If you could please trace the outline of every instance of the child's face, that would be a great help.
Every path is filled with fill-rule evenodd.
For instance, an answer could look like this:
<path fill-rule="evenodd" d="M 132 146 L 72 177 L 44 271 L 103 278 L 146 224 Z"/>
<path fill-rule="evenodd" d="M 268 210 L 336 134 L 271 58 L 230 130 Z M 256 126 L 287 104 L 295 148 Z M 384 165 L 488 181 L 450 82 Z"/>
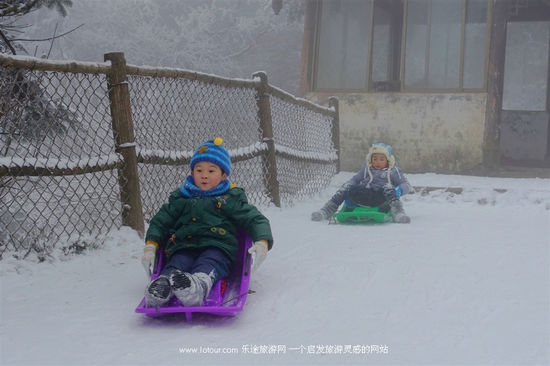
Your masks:
<path fill-rule="evenodd" d="M 378 170 L 380 170 L 386 168 L 388 164 L 388 160 L 384 154 L 380 153 L 373 153 L 371 157 L 371 163 L 374 168 Z"/>
<path fill-rule="evenodd" d="M 217 165 L 212 163 L 206 162 L 200 162 L 195 165 L 193 170 L 191 173 L 195 181 L 195 185 L 204 191 L 214 188 L 219 185 L 221 181 L 227 178 L 226 174 L 222 172 L 221 168 Z"/>

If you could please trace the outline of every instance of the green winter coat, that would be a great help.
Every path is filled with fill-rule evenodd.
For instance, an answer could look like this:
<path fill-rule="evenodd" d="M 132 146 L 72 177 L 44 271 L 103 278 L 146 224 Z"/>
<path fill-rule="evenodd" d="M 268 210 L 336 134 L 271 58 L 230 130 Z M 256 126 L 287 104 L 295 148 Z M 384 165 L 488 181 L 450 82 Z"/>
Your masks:
<path fill-rule="evenodd" d="M 254 242 L 264 238 L 268 243 L 268 248 L 272 249 L 273 241 L 269 220 L 254 206 L 249 204 L 243 189 L 232 185 L 232 188 L 222 196 L 201 198 L 200 197 L 188 198 L 182 196 L 179 190 L 174 191 L 170 194 L 168 203 L 163 205 L 159 211 L 151 220 L 146 236 L 146 241 L 153 241 L 160 244 L 167 241 L 165 250 L 168 260 L 174 252 L 182 249 L 193 250 L 203 250 L 209 247 L 215 247 L 221 249 L 234 264 L 238 250 L 237 233 L 237 228 L 241 228 L 249 234 Z"/>

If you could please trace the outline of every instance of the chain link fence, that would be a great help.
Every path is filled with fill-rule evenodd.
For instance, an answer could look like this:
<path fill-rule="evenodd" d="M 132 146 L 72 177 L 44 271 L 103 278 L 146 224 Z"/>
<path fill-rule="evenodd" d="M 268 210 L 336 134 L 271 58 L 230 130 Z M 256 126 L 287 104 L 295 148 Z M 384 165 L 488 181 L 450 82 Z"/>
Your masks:
<path fill-rule="evenodd" d="M 112 58 L 106 63 L 59 62 L 0 55 L 0 253 L 16 252 L 21 258 L 33 251 L 44 257 L 54 249 L 56 242 L 70 243 L 62 250 L 77 251 L 112 230 L 127 224 L 142 233 L 144 221 L 148 221 L 167 200 L 168 194 L 179 187 L 189 172 L 189 162 L 194 150 L 200 143 L 221 136 L 234 164 L 230 181 L 244 188 L 251 203 L 258 205 L 287 205 L 319 193 L 338 171 L 338 104 L 331 98 L 332 107 L 326 108 L 294 97 L 268 84 L 266 75 L 259 73 L 250 80 L 224 78 L 177 69 L 161 69 L 126 65 L 122 53 L 122 58 Z"/>
<path fill-rule="evenodd" d="M 193 152 L 200 143 L 219 137 L 223 138 L 225 147 L 229 150 L 232 160 L 241 155 L 238 162 L 234 162 L 230 179 L 234 183 L 245 188 L 250 201 L 259 204 L 269 204 L 269 198 L 265 195 L 261 165 L 261 159 L 245 152 L 240 153 L 240 148 L 252 146 L 262 138 L 254 89 L 227 87 L 181 78 L 159 78 L 129 75 L 129 82 L 136 144 L 138 151 L 139 175 L 149 179 L 140 179 L 143 210 L 146 220 L 150 219 L 166 201 L 167 194 L 180 186 L 189 172 L 189 162 Z M 157 193 L 166 192 L 165 196 Z"/>
<path fill-rule="evenodd" d="M 334 144 L 334 121 L 333 116 L 323 114 L 296 103 L 292 97 L 285 95 L 283 91 L 271 88 L 270 100 L 274 138 L 276 142 L 277 158 L 277 172 L 280 185 L 280 196 L 282 201 L 287 204 L 292 204 L 293 201 L 309 197 L 327 187 L 332 177 L 337 173 L 338 166 L 335 162 L 339 161 Z"/>

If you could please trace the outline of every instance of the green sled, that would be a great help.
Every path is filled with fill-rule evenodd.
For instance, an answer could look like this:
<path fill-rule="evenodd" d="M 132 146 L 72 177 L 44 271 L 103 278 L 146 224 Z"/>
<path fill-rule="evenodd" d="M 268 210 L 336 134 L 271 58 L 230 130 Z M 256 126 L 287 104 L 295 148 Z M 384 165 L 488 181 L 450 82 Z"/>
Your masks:
<path fill-rule="evenodd" d="M 341 224 L 361 224 L 377 222 L 388 222 L 392 221 L 392 217 L 390 212 L 384 213 L 378 211 L 379 207 L 356 207 L 351 210 L 347 209 L 344 205 L 344 208 L 338 212 L 332 215 L 331 221 Z"/>

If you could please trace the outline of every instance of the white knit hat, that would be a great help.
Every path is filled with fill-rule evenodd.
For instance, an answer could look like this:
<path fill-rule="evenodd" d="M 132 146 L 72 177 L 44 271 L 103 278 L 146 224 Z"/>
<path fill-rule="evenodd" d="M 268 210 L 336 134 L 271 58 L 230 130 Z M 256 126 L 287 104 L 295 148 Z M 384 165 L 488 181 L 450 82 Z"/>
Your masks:
<path fill-rule="evenodd" d="M 386 157 L 388 161 L 388 169 L 392 169 L 395 164 L 395 157 L 393 156 L 391 146 L 383 143 L 374 143 L 370 149 L 366 157 L 366 163 L 368 167 L 372 167 L 372 160 L 371 162 L 372 155 L 377 153 L 384 154 Z"/>

